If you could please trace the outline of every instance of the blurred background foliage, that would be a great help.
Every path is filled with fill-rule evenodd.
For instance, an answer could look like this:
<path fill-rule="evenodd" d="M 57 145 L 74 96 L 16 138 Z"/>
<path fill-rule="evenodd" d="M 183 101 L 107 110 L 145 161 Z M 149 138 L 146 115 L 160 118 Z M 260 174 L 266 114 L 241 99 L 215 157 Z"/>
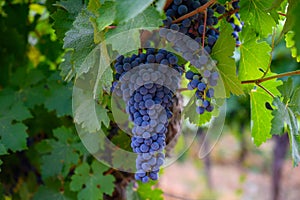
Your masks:
<path fill-rule="evenodd" d="M 53 6 L 56 0 L 0 0 L 0 106 L 0 134 L 1 138 L 7 146 L 0 146 L 0 162 L 1 166 L 0 179 L 0 199 L 76 199 L 76 195 L 84 190 L 85 186 L 70 187 L 77 166 L 82 166 L 84 160 L 92 166 L 94 162 L 92 158 L 81 144 L 73 123 L 71 104 L 72 92 L 72 82 L 68 83 L 61 79 L 59 65 L 65 52 L 62 49 L 63 30 L 56 33 L 52 27 L 53 20 L 50 16 L 57 8 Z M 211 169 L 218 169 L 222 172 L 222 166 L 233 165 L 236 170 L 243 168 L 244 172 L 240 176 L 238 183 L 243 184 L 248 170 L 263 175 L 268 173 L 271 177 L 273 157 L 272 149 L 280 148 L 274 144 L 258 150 L 251 142 L 250 129 L 250 105 L 248 96 L 236 97 L 228 98 L 226 123 L 220 144 L 228 143 L 224 147 L 217 146 L 210 157 L 200 160 L 197 156 L 198 147 L 201 143 L 201 133 L 198 143 L 182 156 L 177 164 L 172 169 L 176 172 L 180 167 L 181 163 L 192 163 L 183 170 L 192 171 L 193 167 L 199 171 L 199 184 L 207 185 L 200 196 L 193 198 L 215 198 L 214 193 L 219 190 L 214 186 L 220 177 L 215 177 L 210 173 Z M 299 65 L 286 47 L 284 38 L 282 38 L 276 47 L 273 53 L 272 71 L 278 73 L 299 69 Z M 167 167 L 160 184 L 166 191 L 175 190 L 175 186 L 170 184 L 173 174 Z M 243 194 L 242 186 L 237 186 L 235 193 L 238 198 Z M 181 191 L 193 193 L 193 186 L 185 190 L 172 191 L 172 195 Z M 300 78 L 295 78 L 294 84 L 300 85 Z M 102 166 L 96 166 L 104 172 L 109 169 Z M 69 16 L 70 25 L 75 16 Z M 100 190 L 91 194 L 101 194 Z M 115 181 L 112 176 L 109 183 Z M 71 27 L 60 27 L 67 30 Z M 232 152 L 237 154 L 231 158 Z M 114 185 L 109 185 L 111 191 Z M 201 181 L 200 176 L 206 177 Z M 176 179 L 181 180 L 181 175 Z M 166 192 L 165 197 L 169 197 Z M 188 126 L 185 131 L 188 132 Z"/>

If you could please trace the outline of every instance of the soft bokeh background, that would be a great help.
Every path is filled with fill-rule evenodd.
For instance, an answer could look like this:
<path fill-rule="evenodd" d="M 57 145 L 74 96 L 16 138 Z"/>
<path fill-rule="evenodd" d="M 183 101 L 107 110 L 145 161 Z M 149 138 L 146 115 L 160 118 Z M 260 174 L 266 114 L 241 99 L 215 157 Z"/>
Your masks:
<path fill-rule="evenodd" d="M 206 133 L 206 128 L 200 130 L 190 149 L 173 164 L 163 170 L 163 173 L 158 183 L 158 187 L 163 188 L 165 199 L 170 200 L 182 199 L 187 200 L 217 199 L 228 200 L 241 199 L 245 200 L 258 199 L 271 199 L 276 193 L 279 200 L 298 200 L 300 195 L 300 168 L 294 168 L 290 157 L 288 145 L 284 145 L 287 141 L 286 137 L 275 137 L 258 148 L 252 143 L 250 129 L 250 115 L 249 100 L 247 96 L 229 98 L 227 102 L 227 113 L 226 122 L 221 137 L 208 156 L 202 159 L 199 158 L 198 153 L 201 145 L 211 145 L 210 143 L 202 144 Z M 9 81 L 10 69 L 15 70 L 26 65 L 26 70 L 19 71 L 12 82 L 12 87 L 19 87 L 19 77 L 22 77 L 22 73 L 29 69 L 41 69 L 45 72 L 45 76 L 53 76 L 53 80 L 58 80 L 59 72 L 58 65 L 61 61 L 63 52 L 54 32 L 51 26 L 51 20 L 44 1 L 40 1 L 41 4 L 32 4 L 27 11 L 21 5 L 7 6 L 3 11 L 1 6 L 6 6 L 4 0 L 0 1 L 1 27 L 0 36 L 1 53 L 0 62 L 1 67 L 0 78 L 0 91 Z M 29 125 L 33 127 L 33 143 L 47 137 L 48 131 L 62 124 L 72 124 L 72 120 L 68 117 L 57 117 L 53 110 L 55 106 L 46 102 L 45 107 L 41 106 L 34 110 L 34 120 L 28 121 Z M 299 69 L 300 65 L 291 56 L 290 50 L 286 48 L 284 38 L 281 38 L 273 53 L 272 71 L 278 73 Z M 14 155 L 11 160 L 8 156 L 2 158 L 9 163 L 1 166 L 6 167 L 18 159 L 18 155 Z M 22 189 L 23 180 L 18 180 L 15 189 Z M 62 103 L 57 111 L 68 112 Z M 300 85 L 299 77 L 294 77 L 295 84 Z M 34 83 L 33 77 L 28 77 L 28 84 Z M 32 93 L 34 99 L 39 99 L 39 93 Z M 57 83 L 57 88 L 61 89 L 62 80 Z M 7 179 L 6 174 L 1 174 L 2 181 Z M 280 188 L 274 189 L 274 183 L 280 184 Z M 189 129 L 185 126 L 183 134 L 188 133 Z M 53 101 L 61 101 L 57 99 L 50 95 Z M 40 128 L 47 130 L 41 133 Z M 45 82 L 44 88 L 49 87 Z M 267 40 L 271 44 L 271 37 Z M 282 156 L 279 152 L 286 152 Z M 275 168 L 281 172 L 274 172 Z M 22 1 L 13 1 L 17 4 Z M 47 3 L 49 10 L 52 7 Z M 280 36 L 279 30 L 276 39 Z M 5 168 L 4 172 L 11 171 Z M 281 179 L 278 174 L 282 173 Z M 237 59 L 239 53 L 236 51 Z M 22 96 L 24 91 L 20 91 Z"/>

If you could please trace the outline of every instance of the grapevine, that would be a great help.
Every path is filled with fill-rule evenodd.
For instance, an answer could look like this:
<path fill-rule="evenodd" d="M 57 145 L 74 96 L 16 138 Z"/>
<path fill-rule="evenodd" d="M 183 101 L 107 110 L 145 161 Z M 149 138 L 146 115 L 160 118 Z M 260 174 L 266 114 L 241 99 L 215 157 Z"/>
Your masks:
<path fill-rule="evenodd" d="M 232 167 L 242 169 L 246 183 L 251 176 L 249 166 L 256 165 L 257 172 L 268 170 L 263 181 L 271 181 L 272 189 L 262 197 L 260 192 L 249 194 L 250 190 L 240 191 L 237 198 L 243 198 L 251 196 L 255 199 L 267 198 L 278 199 L 284 194 L 285 198 L 296 198 L 294 184 L 287 188 L 280 182 L 291 176 L 298 177 L 297 170 L 283 171 L 284 166 L 299 165 L 300 161 L 299 117 L 300 113 L 300 69 L 300 30 L 298 22 L 300 18 L 300 2 L 296 0 L 242 0 L 120 0 L 116 1 L 90 0 L 43 0 L 21 1 L 8 0 L 0 2 L 0 56 L 0 103 L 0 199 L 58 199 L 103 200 L 149 199 L 162 200 L 169 197 L 179 199 L 198 199 L 210 195 L 182 186 L 187 183 L 180 180 L 182 173 L 187 179 L 193 166 L 199 176 L 195 177 L 203 189 L 203 181 L 215 197 L 214 181 L 218 180 L 218 196 L 228 196 L 223 191 L 223 174 L 227 175 L 222 163 L 228 163 L 227 156 L 219 156 L 219 150 L 223 150 L 228 134 L 240 148 L 240 157 Z M 267 145 L 258 154 L 253 151 L 251 143 L 258 147 L 272 139 L 275 145 Z M 212 167 L 224 170 L 216 177 L 211 175 Z M 183 169 L 178 176 L 174 176 L 174 171 L 180 164 Z M 251 164 L 253 152 L 256 158 L 262 156 L 269 159 L 258 159 Z M 174 183 L 180 185 L 182 190 L 174 190 Z M 212 148 L 222 139 L 218 149 Z M 246 184 L 235 188 L 244 190 Z M 221 160 L 216 162 L 210 156 Z M 297 179 L 287 179 L 292 183 Z"/>

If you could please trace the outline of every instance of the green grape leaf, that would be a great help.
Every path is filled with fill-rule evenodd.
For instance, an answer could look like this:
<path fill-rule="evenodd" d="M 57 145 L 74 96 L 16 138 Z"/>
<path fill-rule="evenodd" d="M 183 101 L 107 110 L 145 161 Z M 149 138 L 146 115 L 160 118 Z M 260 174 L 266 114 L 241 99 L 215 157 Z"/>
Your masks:
<path fill-rule="evenodd" d="M 230 2 L 230 0 L 218 0 L 218 3 L 223 4 L 227 3 L 225 2 Z"/>
<path fill-rule="evenodd" d="M 299 15 L 298 10 L 295 10 L 300 8 L 298 6 L 300 5 L 298 0 L 288 0 L 288 6 L 287 10 L 285 23 L 283 28 L 282 31 L 281 35 L 283 35 L 294 29 L 297 25 L 296 22 L 298 18 L 297 19 L 297 15 Z"/>
<path fill-rule="evenodd" d="M 104 193 L 110 195 L 113 193 L 114 189 L 114 184 L 115 178 L 111 175 L 103 175 L 103 173 L 109 169 L 109 168 L 103 165 L 97 161 L 93 161 L 91 167 L 86 163 L 84 163 L 80 165 L 75 169 L 75 173 L 71 178 L 70 188 L 72 191 L 76 191 L 78 192 L 77 199 L 82 200 L 95 200 L 102 199 Z"/>
<path fill-rule="evenodd" d="M 34 106 L 43 104 L 45 102 L 46 98 L 47 85 L 45 83 L 46 77 L 44 73 L 41 70 L 37 69 L 32 69 L 28 72 L 29 71 L 25 69 L 27 68 L 18 68 L 20 69 L 24 69 L 24 71 L 22 70 L 17 70 L 17 71 L 14 75 L 16 82 L 22 89 L 19 91 L 20 97 L 24 102 L 24 105 L 29 108 L 33 109 L 35 107 Z M 23 78 L 19 77 L 18 77 L 20 72 L 21 73 L 22 73 Z M 22 80 L 24 81 L 19 81 Z"/>
<path fill-rule="evenodd" d="M 252 29 L 254 29 L 257 34 L 262 38 L 267 37 L 271 32 L 272 34 L 272 28 L 276 26 L 276 23 L 273 18 L 269 13 L 267 9 L 271 7 L 273 0 L 263 0 L 265 1 L 257 0 L 245 0 L 240 2 L 240 10 L 239 12 L 241 16 L 241 19 Z"/>
<path fill-rule="evenodd" d="M 69 50 L 65 52 L 64 57 L 64 61 L 60 63 L 59 68 L 61 72 L 60 73 L 61 76 L 65 78 L 63 79 L 66 81 L 71 81 L 73 77 L 74 77 L 76 73 L 73 63 L 72 59 L 72 55 L 73 51 L 71 50 Z"/>
<path fill-rule="evenodd" d="M 127 134 L 124 132 L 120 130 L 119 130 L 117 135 L 112 138 L 111 140 L 114 144 L 123 149 L 129 151 L 133 150 L 132 149 L 130 145 L 130 143 L 131 137 Z"/>
<path fill-rule="evenodd" d="M 155 4 L 156 6 L 156 8 L 159 13 L 163 13 L 164 11 L 164 7 L 167 1 L 168 0 L 157 0 Z"/>
<path fill-rule="evenodd" d="M 267 42 L 257 42 L 257 40 L 254 33 L 249 29 L 246 28 L 242 31 L 244 31 L 242 35 L 242 43 L 240 47 L 241 56 L 240 61 L 239 78 L 242 80 L 247 80 L 260 78 L 263 74 L 259 69 L 260 68 L 266 71 L 269 65 L 271 48 L 268 44 Z"/>
<path fill-rule="evenodd" d="M 281 120 L 281 127 L 284 127 L 284 124 L 286 124 L 288 129 L 290 144 L 294 166 L 298 166 L 298 164 L 300 161 L 300 140 L 299 127 L 297 119 L 295 115 L 291 109 L 286 105 L 281 102 L 279 98 L 275 98 L 273 104 L 277 107 L 278 111 L 279 112 L 274 112 L 273 114 L 277 115 L 276 118 L 280 118 Z"/>
<path fill-rule="evenodd" d="M 295 1 L 298 3 L 293 7 L 293 12 L 292 14 L 294 18 L 295 18 L 297 22 L 294 26 L 293 29 L 295 33 L 295 36 L 298 36 L 296 37 L 294 37 L 295 42 L 295 46 L 297 50 L 297 51 L 299 55 L 300 49 L 300 39 L 299 37 L 300 33 L 300 29 L 298 21 L 300 17 L 300 13 L 299 12 L 300 8 L 300 4 L 299 1 Z"/>
<path fill-rule="evenodd" d="M 189 101 L 187 105 L 185 107 L 182 114 L 183 114 L 184 118 L 189 120 L 190 123 L 195 124 L 199 126 L 202 124 L 202 115 L 200 120 L 200 116 L 196 111 L 196 98 L 194 95 Z"/>
<path fill-rule="evenodd" d="M 291 49 L 292 57 L 296 58 L 297 62 L 300 62 L 300 54 L 299 56 L 300 48 L 300 39 L 299 32 L 300 34 L 300 29 L 296 21 L 299 19 L 300 15 L 299 13 L 300 5 L 299 1 L 295 0 L 289 0 L 288 2 L 289 4 L 286 15 L 286 20 L 284 26 L 282 30 L 281 36 L 285 34 L 286 46 Z"/>
<path fill-rule="evenodd" d="M 150 4 L 154 2 L 154 0 L 146 0 L 142 1 L 130 0 L 123 1 L 125 0 L 116 0 L 116 23 L 125 22 L 137 16 L 142 13 L 143 14 Z"/>
<path fill-rule="evenodd" d="M 26 106 L 32 109 L 37 105 L 42 105 L 46 100 L 46 90 L 45 84 L 39 84 L 32 87 L 26 88 L 22 91 L 22 94 L 25 100 L 24 103 Z"/>
<path fill-rule="evenodd" d="M 300 114 L 300 87 L 296 88 L 293 94 L 289 103 L 289 107 L 293 112 L 294 113 L 299 116 Z"/>
<path fill-rule="evenodd" d="M 271 7 L 268 9 L 275 9 L 279 8 L 282 3 L 283 2 L 286 0 L 274 0 Z"/>
<path fill-rule="evenodd" d="M 231 36 L 232 32 L 232 30 L 231 26 L 227 24 L 221 27 L 220 36 L 217 41 L 213 48 L 211 56 L 213 57 L 213 59 L 217 60 L 217 67 L 219 71 L 223 81 L 226 92 L 226 96 L 229 97 L 231 93 L 237 95 L 242 95 L 243 91 L 242 86 L 236 74 L 236 68 L 234 59 L 232 58 L 235 46 L 235 41 L 233 37 Z"/>
<path fill-rule="evenodd" d="M 109 37 L 115 36 L 113 41 L 108 40 L 108 42 L 112 43 L 112 45 L 113 49 L 118 51 L 122 53 L 122 52 L 126 53 L 135 50 L 139 47 L 140 47 L 140 34 L 139 30 L 136 29 L 141 28 L 157 28 L 162 25 L 162 22 L 161 17 L 158 11 L 154 8 L 151 6 L 145 10 L 134 18 L 128 21 L 127 23 L 118 25 L 117 28 L 109 30 L 106 34 L 106 38 L 111 38 Z M 124 34 L 119 34 L 122 33 Z"/>
<path fill-rule="evenodd" d="M 202 126 L 203 125 L 211 120 L 212 114 L 208 112 L 204 112 L 204 114 L 200 115 L 196 112 L 196 101 L 197 99 L 195 95 L 189 100 L 189 101 L 187 105 L 185 107 L 183 111 L 183 114 L 184 118 L 189 120 L 189 122 L 198 126 Z"/>
<path fill-rule="evenodd" d="M 59 74 L 54 74 L 53 78 L 51 77 L 48 81 L 48 90 L 49 92 L 45 101 L 45 107 L 50 111 L 55 110 L 58 117 L 61 117 L 67 115 L 71 116 L 72 114 L 72 85 L 71 83 L 67 84 L 64 84 L 58 75 Z"/>
<path fill-rule="evenodd" d="M 4 163 L 3 162 L 0 158 L 0 166 Z M 0 167 L 0 172 L 1 172 L 1 168 Z"/>
<path fill-rule="evenodd" d="M 53 132 L 55 139 L 46 140 L 46 144 L 50 146 L 51 150 L 49 153 L 42 156 L 42 161 L 41 170 L 43 179 L 47 179 L 47 178 L 59 175 L 67 176 L 71 167 L 77 164 L 79 160 L 80 153 L 78 150 L 78 144 L 81 144 L 79 139 L 75 133 L 72 130 L 65 127 L 61 127 L 54 130 Z"/>
<path fill-rule="evenodd" d="M 4 155 L 8 154 L 8 153 L 4 145 L 2 144 L 0 144 L 0 155 Z"/>
<path fill-rule="evenodd" d="M 91 133 L 97 131 L 101 129 L 101 125 L 102 121 L 103 123 L 107 128 L 109 125 L 110 120 L 107 114 L 107 110 L 106 109 L 101 106 L 103 105 L 96 104 L 95 100 L 90 95 L 85 92 L 81 91 L 77 91 L 81 93 L 81 94 L 82 95 L 78 94 L 81 99 L 81 101 L 77 102 L 80 104 L 75 104 L 74 107 L 74 120 L 77 124 L 81 124 L 82 128 L 86 129 L 87 130 Z"/>
<path fill-rule="evenodd" d="M 26 88 L 37 84 L 45 79 L 45 75 L 38 69 L 31 69 L 28 73 L 28 69 L 24 67 L 21 67 L 17 69 L 13 76 L 14 76 L 14 79 L 11 80 L 11 84 L 17 86 L 21 88 Z M 21 80 L 23 81 L 20 81 Z"/>
<path fill-rule="evenodd" d="M 0 129 L 1 133 L 0 134 L 1 138 L 0 142 L 4 145 L 6 149 L 9 149 L 13 151 L 14 152 L 26 149 L 27 147 L 27 142 L 26 140 L 28 136 L 26 132 L 27 128 L 24 124 L 20 123 L 11 124 L 1 123 L 0 121 L 0 127 L 3 127 Z"/>
<path fill-rule="evenodd" d="M 163 192 L 162 190 L 158 188 L 152 189 L 152 186 L 156 184 L 156 182 L 154 181 L 152 181 L 146 184 L 140 184 L 138 189 L 137 192 L 142 198 L 143 199 L 150 199 L 163 200 L 163 195 L 162 197 Z M 149 192 L 150 191 L 152 192 Z"/>
<path fill-rule="evenodd" d="M 299 117 L 300 113 L 300 87 L 294 88 L 293 86 L 293 82 L 292 78 L 290 78 L 286 81 L 284 81 L 283 85 L 279 86 L 278 89 L 282 95 L 283 99 L 282 103 L 287 106 L 289 110 L 293 112 L 295 116 L 298 115 Z M 284 121 L 283 121 L 285 113 L 283 111 L 282 113 L 280 109 L 274 109 L 272 113 L 274 117 L 272 121 L 272 128 L 271 133 L 274 134 L 283 134 L 284 126 Z"/>
<path fill-rule="evenodd" d="M 98 15 L 99 15 L 96 20 L 98 31 L 103 31 L 106 27 L 110 25 L 114 22 L 116 15 L 116 11 L 115 2 L 107 1 L 102 5 L 101 6 L 98 11 Z"/>
<path fill-rule="evenodd" d="M 8 149 L 14 152 L 26 149 L 27 147 L 27 142 L 26 140 L 28 136 L 26 132 L 27 128 L 21 121 L 33 117 L 32 116 L 27 107 L 24 106 L 23 103 L 17 100 L 14 92 L 9 90 L 5 90 L 0 93 L 0 106 L 1 104 L 0 111 L 0 136 L 1 154 L 5 154 Z"/>
<path fill-rule="evenodd" d="M 291 77 L 281 85 L 278 87 L 278 91 L 279 90 L 281 94 L 284 99 L 283 98 L 283 103 L 285 103 L 286 104 L 290 99 L 293 93 L 293 81 Z"/>
<path fill-rule="evenodd" d="M 82 65 L 82 64 L 91 51 L 93 50 L 95 46 L 94 41 L 94 30 L 92 25 L 90 21 L 89 22 L 91 16 L 93 15 L 86 10 L 82 10 L 82 11 L 76 18 L 73 24 L 73 26 L 66 34 L 63 47 L 66 49 L 70 48 L 73 49 L 71 60 L 71 63 L 65 63 L 60 66 L 64 72 L 65 71 L 64 67 L 68 67 L 69 70 L 71 68 L 67 65 L 72 65 L 76 73 L 80 69 Z M 65 62 L 68 61 L 66 58 Z"/>
<path fill-rule="evenodd" d="M 33 199 L 34 200 L 42 200 L 40 199 L 47 200 L 72 200 L 76 199 L 76 193 L 72 192 L 69 189 L 69 184 L 61 185 L 61 183 L 58 179 L 52 180 L 53 179 L 48 179 L 45 184 L 45 185 L 39 187 L 36 193 L 34 194 Z"/>
<path fill-rule="evenodd" d="M 65 1 L 61 1 L 56 3 L 55 6 L 57 6 L 57 11 L 52 14 L 51 16 L 54 20 L 53 27 L 58 38 L 58 39 L 62 41 L 65 36 L 66 32 L 71 29 L 73 21 L 74 21 L 76 17 L 83 7 L 82 0 L 67 0 Z"/>
<path fill-rule="evenodd" d="M 157 184 L 156 183 L 155 181 L 149 181 L 151 182 L 147 183 L 140 184 L 136 192 L 133 188 L 133 183 L 131 183 L 127 186 L 126 191 L 126 199 L 135 200 L 145 200 L 152 199 L 159 200 L 163 200 L 163 192 L 161 189 L 157 188 L 153 189 L 153 185 Z"/>
<path fill-rule="evenodd" d="M 272 125 L 271 121 L 273 120 L 272 111 L 267 109 L 265 105 L 267 102 L 271 104 L 273 100 L 273 98 L 266 92 L 261 88 L 257 87 L 256 88 L 251 90 L 250 94 L 251 108 L 251 131 L 254 142 L 254 144 L 258 146 L 265 142 L 272 137 L 271 132 L 271 125 Z M 277 89 L 278 86 L 282 84 L 280 81 L 273 80 L 267 82 L 261 83 L 261 85 L 271 92 L 274 95 L 278 95 L 280 94 L 278 90 Z"/>
<path fill-rule="evenodd" d="M 99 149 L 104 149 L 104 140 L 105 140 L 104 136 L 105 136 L 102 130 L 101 129 L 96 132 L 92 132 L 80 134 L 80 137 L 87 150 L 92 154 L 98 153 Z"/>
<path fill-rule="evenodd" d="M 289 33 L 286 33 L 285 37 L 286 45 L 287 48 L 290 48 L 292 57 L 296 59 L 298 63 L 299 61 L 300 63 L 300 55 L 296 47 L 295 46 L 295 42 L 294 40 L 295 36 L 295 32 L 291 31 L 287 32 Z"/>
<path fill-rule="evenodd" d="M 89 0 L 88 3 L 87 9 L 95 15 L 96 14 L 98 9 L 100 8 L 101 4 L 102 3 L 98 0 Z"/>
<path fill-rule="evenodd" d="M 281 117 L 283 117 L 281 113 L 282 112 L 277 109 L 274 109 L 272 112 L 273 118 L 271 122 L 272 126 L 271 127 L 271 132 L 269 132 L 273 135 L 283 135 L 284 133 L 284 123 L 282 119 L 284 119 Z"/>

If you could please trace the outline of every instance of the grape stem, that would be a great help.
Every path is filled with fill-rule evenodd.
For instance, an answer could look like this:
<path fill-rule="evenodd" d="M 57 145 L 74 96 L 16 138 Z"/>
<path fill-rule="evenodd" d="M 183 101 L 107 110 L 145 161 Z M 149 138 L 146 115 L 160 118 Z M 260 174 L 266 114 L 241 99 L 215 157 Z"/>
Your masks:
<path fill-rule="evenodd" d="M 112 168 L 111 167 L 108 171 L 104 172 L 104 175 L 112 174 L 115 170 Z"/>
<path fill-rule="evenodd" d="M 253 84 L 253 83 L 257 85 L 258 85 L 263 82 L 274 79 L 290 76 L 296 75 L 300 75 L 300 70 L 295 70 L 297 71 L 294 71 L 283 73 L 268 77 L 264 78 L 262 78 L 250 80 L 241 81 L 241 84 Z"/>
<path fill-rule="evenodd" d="M 180 92 L 187 91 L 190 89 L 186 88 L 181 88 L 176 91 Z"/>
<path fill-rule="evenodd" d="M 237 9 L 231 10 L 227 12 L 219 17 L 218 16 L 218 20 L 219 20 L 225 17 L 230 16 L 233 14 L 237 13 L 237 11 L 238 13 L 240 9 L 238 7 Z"/>
<path fill-rule="evenodd" d="M 118 27 L 116 26 L 108 26 L 105 28 L 110 29 L 114 29 Z"/>
<path fill-rule="evenodd" d="M 173 0 L 167 0 L 164 6 L 164 10 L 165 10 L 172 4 Z"/>
<path fill-rule="evenodd" d="M 228 4 L 231 4 L 235 2 L 238 2 L 240 0 L 230 0 L 232 1 L 228 2 Z"/>
<path fill-rule="evenodd" d="M 177 23 L 183 21 L 183 20 L 195 15 L 196 14 L 204 11 L 210 6 L 216 2 L 216 0 L 212 0 L 208 2 L 207 3 L 191 12 L 186 14 L 187 15 L 184 15 L 177 19 L 172 22 L 173 23 Z"/>
<path fill-rule="evenodd" d="M 258 83 L 256 85 L 261 88 L 266 92 L 273 98 L 275 98 L 275 96 L 267 89 L 263 86 Z"/>
<path fill-rule="evenodd" d="M 287 15 L 284 13 L 278 12 L 279 15 L 286 17 Z"/>

